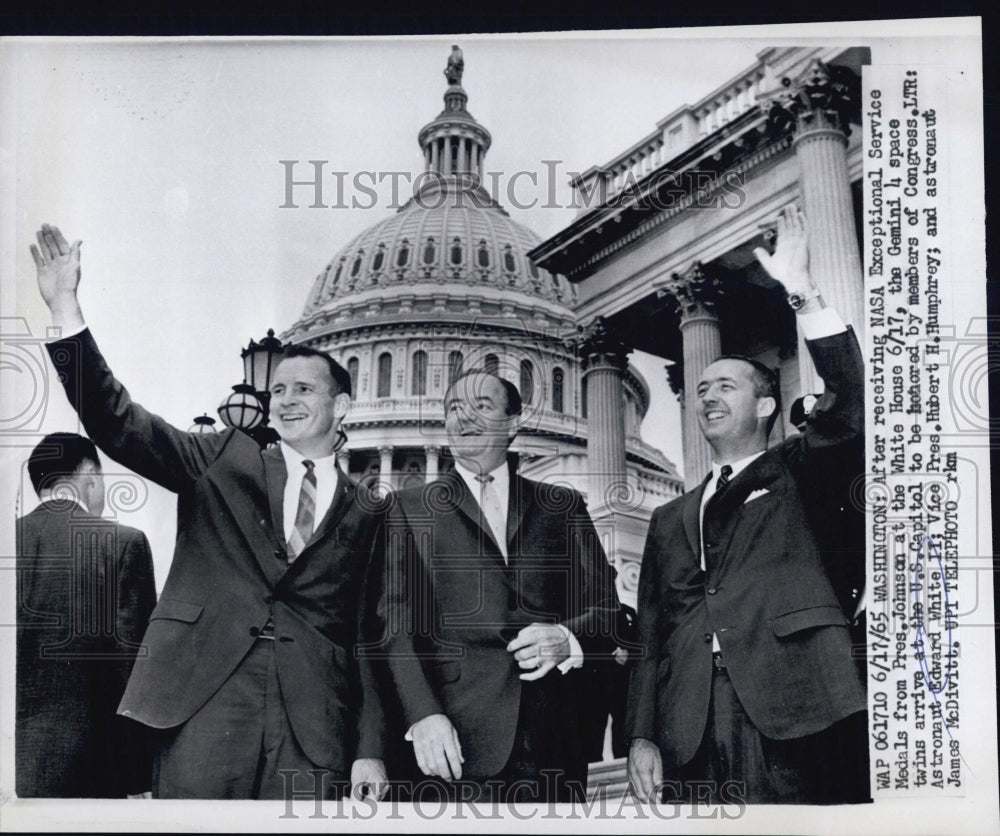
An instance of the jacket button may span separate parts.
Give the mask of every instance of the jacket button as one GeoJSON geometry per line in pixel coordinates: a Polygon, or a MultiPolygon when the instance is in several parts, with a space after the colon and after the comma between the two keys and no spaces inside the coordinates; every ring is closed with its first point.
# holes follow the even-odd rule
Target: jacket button
{"type": "Polygon", "coordinates": [[[705,643],[711,643],[712,639],[712,635],[709,633],[705,633],[704,635],[704,639],[705,643]]]}
{"type": "Polygon", "coordinates": [[[259,636],[261,632],[260,628],[255,626],[248,629],[251,636],[255,637],[259,636]]]}
{"type": "Polygon", "coordinates": [[[706,591],[708,595],[715,595],[717,592],[717,588],[715,587],[708,587],[706,591]]]}

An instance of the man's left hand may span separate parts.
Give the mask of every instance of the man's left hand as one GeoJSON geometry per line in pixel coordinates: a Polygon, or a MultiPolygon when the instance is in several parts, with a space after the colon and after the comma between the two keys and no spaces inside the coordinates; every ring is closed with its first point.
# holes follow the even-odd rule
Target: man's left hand
{"type": "Polygon", "coordinates": [[[352,765],[351,772],[351,793],[352,797],[360,798],[366,795],[372,797],[376,800],[383,800],[388,790],[388,779],[384,764],[381,759],[366,758],[355,760],[352,765]]]}
{"type": "Polygon", "coordinates": [[[520,680],[529,681],[540,679],[570,656],[570,645],[563,630],[557,625],[551,624],[533,623],[521,630],[515,638],[505,648],[512,653],[522,669],[532,671],[520,675],[520,680]]]}

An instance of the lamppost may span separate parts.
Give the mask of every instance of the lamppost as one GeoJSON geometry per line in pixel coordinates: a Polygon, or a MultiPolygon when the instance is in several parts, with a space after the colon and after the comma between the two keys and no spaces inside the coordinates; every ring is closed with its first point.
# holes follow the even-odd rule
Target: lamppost
{"type": "MultiPolygon", "coordinates": [[[[269,329],[266,336],[259,343],[252,339],[247,347],[240,352],[244,367],[244,381],[232,386],[233,392],[225,398],[218,408],[219,415],[224,425],[240,430],[251,437],[263,448],[279,440],[277,432],[269,426],[270,380],[283,348],[281,341],[274,337],[274,329],[269,329]]],[[[191,430],[197,432],[213,432],[214,420],[205,415],[197,418],[191,430]]]]}

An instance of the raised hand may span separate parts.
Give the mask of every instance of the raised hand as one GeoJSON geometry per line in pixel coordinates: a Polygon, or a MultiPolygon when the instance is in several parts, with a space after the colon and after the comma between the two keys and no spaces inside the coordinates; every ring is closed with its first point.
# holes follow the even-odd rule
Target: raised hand
{"type": "Polygon", "coordinates": [[[808,232],[805,218],[801,209],[793,205],[785,208],[777,219],[777,240],[774,254],[770,254],[763,248],[755,248],[754,253],[760,263],[773,278],[782,284],[788,293],[808,291],[815,286],[809,271],[808,232]]]}
{"type": "Polygon", "coordinates": [[[53,317],[53,325],[64,328],[79,328],[84,324],[77,298],[77,288],[81,278],[80,259],[81,240],[69,245],[58,227],[44,224],[36,234],[38,245],[31,244],[30,251],[37,269],[37,279],[40,292],[53,317]]]}

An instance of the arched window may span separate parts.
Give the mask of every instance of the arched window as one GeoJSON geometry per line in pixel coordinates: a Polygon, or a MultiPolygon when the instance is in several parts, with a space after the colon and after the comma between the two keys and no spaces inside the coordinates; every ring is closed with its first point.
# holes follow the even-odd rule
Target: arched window
{"type": "Polygon", "coordinates": [[[347,368],[351,383],[351,393],[352,400],[357,399],[359,362],[358,357],[351,357],[348,361],[347,368]]]}
{"type": "Polygon", "coordinates": [[[390,396],[391,386],[392,364],[392,357],[390,353],[384,352],[379,356],[378,363],[377,391],[376,398],[386,398],[390,396]]]}
{"type": "Polygon", "coordinates": [[[488,268],[490,265],[490,253],[485,238],[479,241],[478,252],[478,265],[482,268],[488,268]]]}
{"type": "Polygon", "coordinates": [[[355,277],[359,274],[363,259],[363,251],[359,251],[353,263],[351,271],[351,276],[355,277]]]}
{"type": "Polygon", "coordinates": [[[339,262],[332,281],[331,287],[335,289],[338,283],[343,269],[344,259],[342,258],[339,262]]]}
{"type": "Polygon", "coordinates": [[[587,393],[588,389],[587,383],[588,381],[587,377],[583,377],[581,384],[581,417],[585,419],[588,417],[587,393]]]}
{"type": "Polygon", "coordinates": [[[564,410],[564,374],[562,369],[557,367],[553,370],[552,377],[552,410],[561,414],[564,410]]]}
{"type": "Polygon", "coordinates": [[[486,372],[494,375],[498,374],[499,362],[497,355],[491,353],[491,354],[486,355],[484,363],[484,368],[486,372]]]}
{"type": "Polygon", "coordinates": [[[462,373],[464,360],[462,352],[458,351],[450,351],[448,359],[448,383],[449,385],[462,373]]]}
{"type": "Polygon", "coordinates": [[[460,239],[456,236],[453,240],[450,250],[450,258],[451,264],[456,266],[461,265],[463,258],[463,253],[460,239]]]}
{"type": "Polygon", "coordinates": [[[533,378],[533,368],[531,362],[525,359],[520,362],[520,391],[522,400],[524,404],[531,404],[533,400],[533,389],[534,385],[533,378]]]}
{"type": "Polygon", "coordinates": [[[413,360],[411,382],[411,396],[422,396],[426,395],[427,381],[427,353],[422,350],[417,350],[413,356],[413,360]]]}
{"type": "Polygon", "coordinates": [[[385,249],[384,244],[380,244],[374,258],[372,267],[373,271],[377,272],[381,270],[383,266],[385,257],[385,249]]]}
{"type": "Polygon", "coordinates": [[[514,256],[510,245],[509,244],[505,246],[504,257],[504,264],[505,270],[512,273],[515,272],[516,264],[514,256]]]}
{"type": "Polygon", "coordinates": [[[425,265],[431,265],[434,263],[436,256],[436,248],[433,237],[429,237],[425,246],[423,256],[423,261],[425,265]]]}

